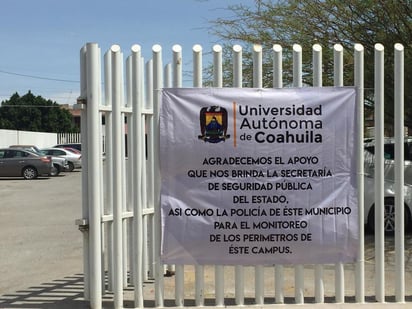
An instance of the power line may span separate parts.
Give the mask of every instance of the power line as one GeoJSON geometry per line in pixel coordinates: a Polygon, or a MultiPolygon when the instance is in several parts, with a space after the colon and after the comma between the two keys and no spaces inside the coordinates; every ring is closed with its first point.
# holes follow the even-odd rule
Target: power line
{"type": "Polygon", "coordinates": [[[1,70],[0,69],[0,73],[17,76],[27,77],[29,78],[45,80],[61,82],[75,83],[79,83],[79,81],[62,79],[51,78],[38,76],[32,75],[23,74],[12,72],[1,70]]]}
{"type": "Polygon", "coordinates": [[[0,105],[0,108],[4,107],[17,108],[62,108],[62,106],[60,105],[55,105],[51,106],[47,105],[6,105],[2,104],[4,105],[0,105]]]}

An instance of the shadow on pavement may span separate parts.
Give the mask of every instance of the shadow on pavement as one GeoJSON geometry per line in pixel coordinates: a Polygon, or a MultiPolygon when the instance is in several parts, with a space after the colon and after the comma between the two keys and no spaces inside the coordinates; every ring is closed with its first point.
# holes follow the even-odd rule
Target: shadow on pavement
{"type": "MultiPolygon", "coordinates": [[[[25,290],[21,290],[14,293],[0,295],[0,308],[9,309],[81,309],[90,308],[88,301],[84,300],[83,295],[84,284],[83,279],[83,274],[78,274],[66,277],[36,286],[31,287],[25,290]]],[[[126,295],[131,296],[134,289],[130,287],[125,289],[125,298],[123,304],[123,308],[134,308],[134,302],[126,295]]],[[[107,293],[103,299],[103,308],[113,308],[113,298],[111,293],[107,293]]],[[[144,304],[144,308],[155,308],[155,304],[154,300],[145,299],[144,304]]],[[[256,306],[255,299],[246,297],[244,306],[256,306]]],[[[184,299],[184,306],[195,307],[196,304],[194,299],[184,299]]],[[[235,306],[235,298],[225,298],[225,307],[230,306],[235,306]]],[[[165,307],[175,307],[175,303],[173,299],[165,299],[164,303],[165,307]]],[[[394,296],[386,296],[385,299],[388,305],[392,304],[396,305],[396,301],[394,296]]],[[[215,299],[205,298],[205,306],[215,306],[215,299]]],[[[292,297],[284,297],[284,304],[294,304],[296,300],[292,297]]],[[[357,303],[354,297],[345,297],[345,301],[346,305],[357,303]]],[[[304,304],[315,304],[315,297],[305,297],[304,304]]],[[[364,302],[372,304],[376,302],[375,297],[367,295],[364,302]]],[[[272,305],[276,303],[274,298],[265,297],[264,304],[268,304],[272,305]]],[[[325,297],[324,304],[333,304],[335,301],[335,297],[325,297]]],[[[412,295],[408,295],[404,298],[406,302],[412,302],[412,295]]],[[[153,282],[146,284],[151,291],[153,290],[153,282]]]]}
{"type": "Polygon", "coordinates": [[[18,291],[10,294],[0,295],[0,308],[15,309],[13,308],[25,309],[29,308],[36,309],[58,309],[89,308],[89,303],[83,299],[83,290],[84,286],[82,273],[71,276],[48,283],[44,283],[38,286],[34,286],[27,289],[18,291]]]}

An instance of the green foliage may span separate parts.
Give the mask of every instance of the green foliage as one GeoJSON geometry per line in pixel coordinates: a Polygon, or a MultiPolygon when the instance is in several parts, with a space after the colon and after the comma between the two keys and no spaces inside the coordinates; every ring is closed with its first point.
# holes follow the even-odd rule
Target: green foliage
{"type": "MultiPolygon", "coordinates": [[[[345,68],[344,85],[353,85],[353,53],[355,43],[363,44],[365,51],[365,101],[373,106],[374,70],[374,44],[381,43],[385,48],[385,105],[386,121],[393,122],[393,99],[394,95],[393,84],[393,66],[394,44],[399,43],[403,44],[405,51],[405,99],[406,121],[408,125],[412,127],[412,88],[406,86],[412,84],[412,51],[411,47],[412,37],[412,0],[406,0],[299,0],[256,0],[254,6],[236,5],[230,5],[227,9],[232,12],[232,17],[226,19],[222,18],[212,21],[211,31],[222,39],[227,47],[236,44],[240,44],[248,50],[242,55],[249,58],[244,61],[244,81],[246,85],[250,85],[251,75],[250,45],[255,44],[261,44],[266,52],[264,56],[264,87],[272,87],[271,70],[272,59],[270,52],[273,44],[280,44],[283,48],[283,59],[284,85],[290,85],[292,81],[292,46],[296,43],[301,45],[303,50],[303,83],[311,85],[313,80],[311,63],[312,59],[311,49],[314,44],[320,44],[323,48],[323,86],[333,85],[333,45],[340,44],[345,48],[344,59],[345,68]]],[[[225,67],[230,71],[230,58],[225,58],[225,67]]],[[[230,74],[226,74],[225,84],[229,84],[231,78],[230,74]]]]}
{"type": "Polygon", "coordinates": [[[29,91],[28,93],[20,97],[18,93],[13,94],[10,99],[2,102],[0,108],[0,129],[20,130],[40,132],[53,132],[57,133],[62,132],[70,133],[79,131],[72,122],[72,116],[68,110],[61,108],[61,106],[55,102],[45,99],[40,96],[35,96],[29,91]]]}

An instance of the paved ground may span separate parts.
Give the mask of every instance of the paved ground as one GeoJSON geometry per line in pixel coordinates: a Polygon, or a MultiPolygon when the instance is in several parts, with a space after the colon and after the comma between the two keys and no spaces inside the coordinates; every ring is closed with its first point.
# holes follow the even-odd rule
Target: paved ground
{"type": "MultiPolygon", "coordinates": [[[[31,181],[19,179],[0,179],[0,308],[10,308],[67,309],[88,308],[88,302],[83,301],[82,247],[81,234],[74,223],[81,213],[81,171],[77,171],[54,178],[43,178],[31,181]]],[[[365,281],[368,302],[373,301],[374,277],[374,258],[373,235],[368,235],[366,240],[365,255],[365,267],[367,271],[365,281]]],[[[412,308],[412,237],[409,233],[406,240],[406,294],[408,303],[392,305],[391,308],[412,308]]],[[[394,262],[393,239],[388,238],[386,245],[386,288],[389,302],[393,302],[394,262]]],[[[285,268],[285,302],[293,300],[294,291],[293,280],[294,276],[293,268],[285,268]]],[[[325,295],[334,295],[334,267],[325,267],[325,295]]],[[[206,266],[205,277],[205,299],[211,298],[214,269],[206,266]]],[[[307,267],[305,271],[305,294],[313,295],[313,268],[307,267]]],[[[353,295],[354,271],[349,267],[345,267],[345,285],[350,294],[353,295]]],[[[233,297],[230,291],[234,285],[233,267],[225,267],[225,278],[233,278],[226,281],[228,288],[227,297],[233,297]]],[[[173,291],[174,277],[165,278],[165,299],[174,299],[173,291]]],[[[268,290],[274,291],[273,268],[266,268],[265,273],[265,284],[268,290]]],[[[185,284],[191,291],[194,284],[193,269],[185,266],[185,284]]],[[[246,283],[251,286],[250,291],[253,291],[254,277],[253,268],[246,268],[245,273],[246,283]]],[[[133,307],[132,290],[125,290],[125,308],[133,307]]],[[[153,282],[146,282],[145,294],[150,297],[154,295],[153,282]]],[[[111,308],[111,294],[105,297],[105,308],[111,308]]],[[[379,304],[371,303],[361,308],[375,307],[379,304]]],[[[273,299],[266,297],[265,302],[272,303],[273,299]]],[[[166,301],[164,305],[169,306],[172,301],[166,301]]],[[[329,304],[320,307],[340,306],[329,304]]],[[[194,306],[194,302],[188,302],[187,305],[194,306]]],[[[254,296],[248,290],[245,294],[254,296]]]]}
{"type": "MultiPolygon", "coordinates": [[[[64,308],[60,302],[66,302],[70,299],[79,299],[82,295],[82,248],[81,235],[75,224],[75,219],[81,216],[81,199],[79,195],[81,188],[81,172],[76,170],[71,173],[62,173],[59,177],[49,178],[41,178],[30,181],[16,178],[12,179],[0,178],[0,232],[0,308],[64,308]]],[[[72,304],[65,308],[80,308],[72,304]]]]}

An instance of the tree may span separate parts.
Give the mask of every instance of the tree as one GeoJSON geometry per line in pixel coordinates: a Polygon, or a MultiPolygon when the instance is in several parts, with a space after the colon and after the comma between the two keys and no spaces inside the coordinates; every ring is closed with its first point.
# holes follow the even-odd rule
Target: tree
{"type": "MultiPolygon", "coordinates": [[[[311,68],[311,48],[315,42],[323,46],[324,86],[331,85],[331,77],[333,73],[333,63],[332,48],[334,44],[341,44],[346,50],[344,62],[348,65],[344,75],[345,85],[353,85],[353,49],[355,42],[363,45],[365,49],[365,96],[366,102],[373,106],[374,68],[373,63],[374,44],[381,43],[385,46],[385,115],[388,122],[393,122],[393,65],[394,43],[401,43],[405,48],[405,85],[410,85],[412,81],[412,0],[301,0],[256,0],[253,7],[241,5],[232,5],[227,8],[233,13],[231,18],[213,20],[211,29],[215,34],[230,44],[241,43],[260,44],[268,50],[276,43],[281,44],[284,48],[284,68],[287,84],[291,82],[291,48],[294,43],[300,44],[304,50],[303,59],[304,67],[303,82],[310,85],[312,81],[311,68]]],[[[406,122],[408,126],[412,127],[412,87],[405,87],[405,100],[406,122]]],[[[271,87],[270,64],[266,73],[266,86],[271,87]]],[[[270,55],[266,59],[267,63],[271,62],[270,55]]],[[[245,78],[252,78],[247,73],[245,78]]]]}
{"type": "Polygon", "coordinates": [[[13,94],[10,99],[2,102],[0,108],[0,128],[4,129],[32,131],[41,132],[65,132],[70,133],[79,131],[72,122],[72,116],[68,110],[61,108],[61,106],[55,102],[45,99],[40,96],[35,96],[29,91],[28,93],[20,97],[18,93],[13,94]]]}

